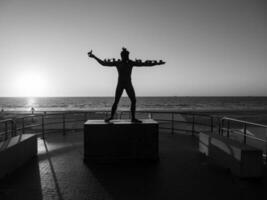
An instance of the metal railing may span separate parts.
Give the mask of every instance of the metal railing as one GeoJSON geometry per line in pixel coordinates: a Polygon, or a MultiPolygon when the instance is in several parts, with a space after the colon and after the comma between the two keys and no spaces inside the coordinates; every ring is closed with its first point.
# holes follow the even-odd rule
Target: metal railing
{"type": "Polygon", "coordinates": [[[226,131],[227,135],[225,135],[229,138],[230,137],[230,133],[237,134],[239,134],[243,136],[243,143],[246,144],[247,142],[247,137],[260,140],[260,141],[264,141],[267,142],[264,140],[259,138],[252,135],[248,135],[247,133],[248,129],[248,126],[263,128],[267,130],[267,126],[265,125],[260,124],[246,121],[242,120],[235,119],[227,117],[223,117],[221,120],[221,125],[219,130],[219,134],[222,135],[224,135],[224,131],[226,131]],[[239,126],[231,127],[232,124],[233,126],[233,123],[237,124],[241,125],[239,126]],[[238,130],[237,128],[241,128],[240,127],[244,128],[242,130],[238,130]],[[226,123],[226,127],[224,127],[225,125],[226,123]]]}
{"type": "Polygon", "coordinates": [[[8,138],[13,136],[16,135],[16,127],[15,127],[16,125],[13,119],[4,119],[6,120],[1,120],[0,123],[0,141],[7,140],[8,138]]]}
{"type": "MultiPolygon", "coordinates": [[[[45,133],[53,131],[62,131],[62,134],[65,135],[67,131],[74,130],[83,130],[83,123],[88,119],[96,119],[94,118],[102,119],[108,115],[109,111],[98,110],[100,111],[86,111],[52,112],[40,112],[35,114],[31,114],[19,116],[15,115],[13,119],[8,119],[0,121],[0,128],[2,124],[5,128],[9,126],[5,124],[11,123],[12,125],[2,131],[0,131],[0,136],[5,135],[4,139],[8,138],[8,133],[12,132],[14,134],[9,136],[12,136],[18,134],[23,134],[27,132],[31,132],[40,135],[44,138],[45,137],[45,133]]],[[[152,118],[158,121],[160,125],[159,128],[164,131],[168,131],[172,134],[178,132],[182,132],[194,134],[199,132],[204,129],[213,132],[215,128],[214,124],[219,122],[219,119],[215,123],[216,118],[208,115],[196,113],[182,112],[156,111],[137,111],[137,117],[144,118],[152,118]]],[[[116,117],[120,119],[130,118],[130,111],[119,111],[116,117]]]]}
{"type": "Polygon", "coordinates": [[[267,159],[266,155],[267,153],[267,126],[262,124],[255,123],[242,120],[235,119],[227,117],[223,117],[220,121],[219,134],[227,137],[228,138],[233,138],[233,139],[245,144],[248,144],[257,148],[263,150],[263,156],[267,159]]]}
{"type": "MultiPolygon", "coordinates": [[[[177,132],[184,132],[193,134],[198,133],[202,131],[209,131],[213,133],[216,128],[214,125],[216,123],[218,124],[220,122],[220,118],[204,114],[192,112],[182,112],[162,111],[139,111],[136,113],[142,113],[148,116],[148,118],[152,118],[158,121],[160,125],[159,128],[162,130],[168,130],[173,134],[177,132]],[[166,124],[169,126],[164,126],[162,125],[166,124]]],[[[122,111],[120,114],[120,119],[122,114],[127,112],[129,116],[130,112],[128,111],[122,111]]]]}
{"type": "MultiPolygon", "coordinates": [[[[161,132],[170,132],[171,134],[180,133],[191,134],[193,135],[203,131],[207,131],[213,133],[218,133],[224,136],[226,132],[226,137],[236,139],[246,144],[249,137],[249,141],[252,146],[256,146],[261,142],[260,146],[266,154],[267,148],[266,136],[267,132],[267,126],[259,124],[226,117],[220,118],[218,117],[200,113],[188,112],[155,111],[137,111],[136,115],[139,118],[152,118],[158,121],[161,132]],[[265,131],[265,138],[249,134],[251,127],[263,128],[265,131]],[[240,137],[233,138],[233,135],[239,135],[240,137]]],[[[104,119],[109,113],[109,111],[98,110],[96,111],[84,111],[42,112],[34,114],[29,114],[20,116],[16,115],[13,119],[0,120],[0,141],[6,140],[8,138],[18,134],[22,134],[29,132],[37,134],[44,138],[46,133],[53,132],[60,132],[64,135],[69,131],[83,131],[83,123],[88,119],[104,119]]],[[[120,119],[125,119],[130,118],[130,111],[118,111],[116,117],[120,119]]]]}

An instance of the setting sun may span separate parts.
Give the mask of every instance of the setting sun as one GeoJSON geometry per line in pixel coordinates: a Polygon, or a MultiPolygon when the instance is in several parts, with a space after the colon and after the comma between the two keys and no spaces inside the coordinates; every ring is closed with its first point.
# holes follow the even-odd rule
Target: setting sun
{"type": "Polygon", "coordinates": [[[44,75],[43,77],[40,73],[29,71],[31,72],[26,72],[19,74],[19,75],[16,80],[16,84],[15,84],[18,96],[33,97],[41,96],[45,96],[46,95],[47,85],[46,81],[44,75]]]}

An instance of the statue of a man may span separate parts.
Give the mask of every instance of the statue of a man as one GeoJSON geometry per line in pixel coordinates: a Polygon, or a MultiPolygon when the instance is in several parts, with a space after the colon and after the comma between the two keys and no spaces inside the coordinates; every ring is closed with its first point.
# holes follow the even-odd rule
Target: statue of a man
{"type": "Polygon", "coordinates": [[[118,72],[118,81],[115,96],[115,100],[113,104],[111,112],[111,116],[109,118],[105,119],[106,123],[113,119],[120,99],[124,89],[125,89],[127,94],[131,101],[131,121],[135,123],[140,123],[141,121],[137,119],[136,119],[135,115],[136,105],[136,98],[134,89],[132,84],[131,77],[132,69],[134,66],[139,67],[144,67],[142,66],[150,67],[152,66],[165,64],[166,63],[160,60],[159,62],[155,61],[149,61],[143,62],[140,60],[133,61],[129,59],[129,52],[126,48],[122,48],[121,55],[121,60],[117,60],[117,62],[114,58],[113,61],[108,60],[108,61],[104,60],[104,61],[95,56],[91,50],[88,54],[88,56],[95,59],[99,63],[103,66],[112,67],[116,67],[118,72]]]}

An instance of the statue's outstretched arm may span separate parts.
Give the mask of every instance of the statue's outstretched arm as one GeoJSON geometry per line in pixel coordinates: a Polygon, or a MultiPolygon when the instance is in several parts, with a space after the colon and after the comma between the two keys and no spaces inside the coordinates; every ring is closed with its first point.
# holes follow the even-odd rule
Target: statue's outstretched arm
{"type": "Polygon", "coordinates": [[[110,62],[106,62],[95,56],[92,52],[92,49],[89,53],[88,51],[88,56],[95,59],[97,62],[103,66],[107,66],[112,67],[110,66],[115,66],[114,63],[110,62]]]}
{"type": "Polygon", "coordinates": [[[158,61],[154,61],[148,60],[144,62],[140,60],[137,60],[133,61],[133,66],[140,67],[150,67],[158,65],[162,65],[166,63],[167,62],[161,61],[163,60],[158,61]]]}

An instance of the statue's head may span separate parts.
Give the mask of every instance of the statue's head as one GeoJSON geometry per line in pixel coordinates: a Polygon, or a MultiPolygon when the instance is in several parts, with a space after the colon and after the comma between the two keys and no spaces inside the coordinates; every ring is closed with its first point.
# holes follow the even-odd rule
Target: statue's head
{"type": "Polygon", "coordinates": [[[123,47],[121,52],[121,56],[122,60],[129,60],[129,51],[127,51],[127,49],[123,47]]]}

